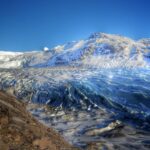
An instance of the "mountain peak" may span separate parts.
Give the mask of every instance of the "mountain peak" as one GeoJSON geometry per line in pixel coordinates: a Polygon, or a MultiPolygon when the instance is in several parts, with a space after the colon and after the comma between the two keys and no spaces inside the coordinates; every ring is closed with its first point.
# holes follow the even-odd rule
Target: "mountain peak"
{"type": "Polygon", "coordinates": [[[106,33],[99,32],[96,32],[92,33],[89,37],[89,39],[100,38],[104,36],[105,34],[106,33]]]}
{"type": "Polygon", "coordinates": [[[100,38],[119,38],[130,39],[130,38],[123,36],[119,34],[111,34],[100,32],[94,32],[96,33],[92,33],[89,37],[89,39],[100,38]]]}

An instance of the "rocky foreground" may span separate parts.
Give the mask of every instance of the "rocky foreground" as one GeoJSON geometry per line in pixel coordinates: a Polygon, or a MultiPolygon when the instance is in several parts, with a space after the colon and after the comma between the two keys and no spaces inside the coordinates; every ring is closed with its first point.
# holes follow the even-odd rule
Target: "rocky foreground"
{"type": "Polygon", "coordinates": [[[52,129],[44,126],[32,117],[26,110],[26,106],[23,102],[16,100],[16,98],[2,92],[0,92],[0,150],[74,150],[77,148],[74,148],[67,143],[61,136],[52,129]]]}

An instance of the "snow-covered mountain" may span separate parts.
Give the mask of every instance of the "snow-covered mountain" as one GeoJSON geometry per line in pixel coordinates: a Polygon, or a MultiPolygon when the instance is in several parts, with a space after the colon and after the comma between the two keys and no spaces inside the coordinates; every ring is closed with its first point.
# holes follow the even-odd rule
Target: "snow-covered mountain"
{"type": "Polygon", "coordinates": [[[85,109],[90,110],[93,108],[98,108],[103,107],[113,111],[117,111],[122,112],[123,115],[128,116],[139,119],[150,120],[150,66],[149,62],[150,52],[150,39],[142,39],[137,41],[121,36],[102,33],[94,33],[88,38],[84,40],[70,42],[64,45],[60,45],[53,48],[48,51],[36,52],[14,53],[10,53],[0,52],[0,89],[9,92],[26,101],[45,104],[56,107],[61,107],[69,109],[85,109]]]}
{"type": "Polygon", "coordinates": [[[143,66],[141,65],[146,65],[145,62],[150,56],[150,40],[148,39],[144,39],[137,41],[121,36],[102,33],[94,33],[88,38],[84,40],[70,42],[64,45],[60,45],[53,48],[49,50],[41,52],[25,52],[27,53],[0,52],[0,68],[12,68],[35,67],[42,67],[55,66],[70,65],[68,66],[75,65],[95,65],[104,66],[104,62],[108,66],[107,61],[112,61],[111,65],[115,66],[114,67],[122,65],[123,64],[125,60],[129,65],[133,66],[136,65],[143,66]]]}

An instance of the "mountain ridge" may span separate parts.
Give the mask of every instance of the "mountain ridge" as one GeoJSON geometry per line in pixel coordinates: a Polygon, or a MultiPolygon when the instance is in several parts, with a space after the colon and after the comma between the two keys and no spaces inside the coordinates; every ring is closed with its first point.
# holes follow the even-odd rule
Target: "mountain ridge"
{"type": "Polygon", "coordinates": [[[84,40],[70,42],[68,43],[63,45],[59,45],[45,52],[40,51],[28,52],[21,53],[17,52],[11,53],[13,52],[0,52],[0,68],[14,68],[35,67],[41,67],[65,65],[76,65],[76,63],[80,64],[81,65],[87,64],[88,61],[92,60],[95,56],[100,57],[102,57],[102,59],[107,59],[104,57],[114,57],[120,59],[129,59],[131,60],[133,56],[135,60],[140,62],[141,66],[146,64],[145,63],[145,58],[149,57],[149,53],[150,43],[149,39],[143,39],[136,41],[133,40],[129,38],[118,35],[113,34],[99,33],[94,33],[88,38],[84,40]]]}

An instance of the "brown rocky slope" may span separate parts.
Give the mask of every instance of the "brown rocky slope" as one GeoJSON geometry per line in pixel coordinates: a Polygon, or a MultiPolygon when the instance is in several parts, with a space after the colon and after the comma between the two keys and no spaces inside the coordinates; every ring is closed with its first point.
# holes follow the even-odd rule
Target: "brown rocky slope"
{"type": "Polygon", "coordinates": [[[76,149],[71,146],[56,132],[52,129],[46,127],[40,123],[29,114],[26,110],[26,106],[23,102],[16,100],[16,98],[9,95],[5,93],[0,91],[0,150],[71,150],[76,149]]]}

